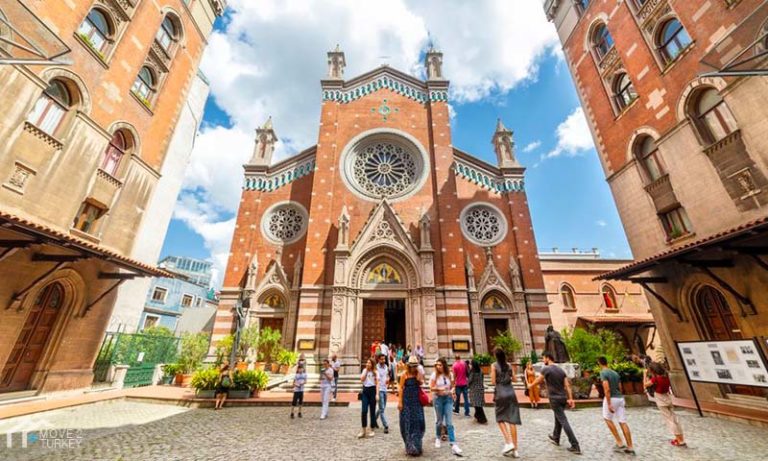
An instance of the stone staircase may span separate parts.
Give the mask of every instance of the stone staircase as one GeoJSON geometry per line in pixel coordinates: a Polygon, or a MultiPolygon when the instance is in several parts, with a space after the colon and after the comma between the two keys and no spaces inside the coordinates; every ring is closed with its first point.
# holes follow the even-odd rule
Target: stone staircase
{"type": "MultiPolygon", "coordinates": [[[[359,375],[340,375],[338,383],[338,392],[360,392],[361,386],[359,375]]],[[[305,385],[305,392],[320,392],[320,383],[319,374],[308,374],[307,381],[305,385]]],[[[282,391],[287,392],[292,392],[293,379],[293,375],[287,375],[286,381],[277,386],[272,390],[276,392],[282,391]]],[[[492,393],[493,389],[490,383],[490,377],[486,376],[484,380],[486,393],[492,393]]],[[[526,386],[519,380],[514,383],[515,389],[523,390],[526,386]]],[[[426,389],[427,385],[422,386],[426,389]]]]}
{"type": "Polygon", "coordinates": [[[717,403],[722,405],[744,409],[765,411],[768,412],[768,399],[762,397],[728,393],[725,398],[716,397],[715,400],[717,403]]]}
{"type": "Polygon", "coordinates": [[[29,402],[41,400],[45,400],[47,398],[44,396],[38,395],[38,391],[34,390],[30,390],[28,391],[24,391],[12,392],[4,393],[0,394],[0,406],[5,405],[15,404],[25,402],[29,402]]]}

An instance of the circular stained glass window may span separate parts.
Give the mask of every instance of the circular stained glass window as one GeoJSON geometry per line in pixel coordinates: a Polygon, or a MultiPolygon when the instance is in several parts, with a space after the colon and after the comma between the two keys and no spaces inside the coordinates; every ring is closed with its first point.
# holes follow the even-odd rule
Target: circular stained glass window
{"type": "Polygon", "coordinates": [[[290,243],[295,241],[305,234],[307,223],[307,214],[304,208],[297,204],[292,202],[273,205],[264,215],[262,219],[262,228],[263,232],[268,239],[276,243],[290,243]]]}
{"type": "Polygon", "coordinates": [[[499,242],[506,236],[507,228],[506,220],[500,211],[495,207],[489,204],[476,204],[466,207],[461,214],[461,222],[462,230],[466,238],[477,244],[486,246],[495,244],[499,242]]]}

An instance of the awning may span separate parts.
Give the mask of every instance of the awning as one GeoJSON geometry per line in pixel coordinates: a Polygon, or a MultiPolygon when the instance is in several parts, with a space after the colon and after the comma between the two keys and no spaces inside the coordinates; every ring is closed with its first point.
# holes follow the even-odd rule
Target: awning
{"type": "Polygon", "coordinates": [[[577,323],[580,321],[591,324],[600,325],[656,325],[652,316],[630,316],[608,315],[603,316],[579,316],[577,319],[577,323]]]}
{"type": "Polygon", "coordinates": [[[8,252],[18,248],[23,248],[37,244],[46,244],[56,246],[66,250],[76,251],[88,258],[97,258],[108,261],[119,267],[133,272],[141,276],[152,276],[174,278],[175,274],[124,256],[115,251],[78,237],[57,230],[43,224],[37,223],[4,211],[0,209],[0,228],[10,230],[16,233],[22,234],[27,238],[16,240],[0,240],[0,260],[8,252]]]}
{"type": "Polygon", "coordinates": [[[613,271],[602,274],[592,280],[627,280],[634,281],[630,277],[650,270],[662,264],[676,260],[684,259],[686,263],[696,264],[696,259],[707,256],[702,253],[706,250],[722,250],[750,254],[756,254],[768,249],[761,245],[750,245],[750,240],[764,237],[768,227],[768,217],[765,217],[752,221],[733,228],[658,254],[654,256],[635,262],[613,271]]]}
{"type": "Polygon", "coordinates": [[[3,0],[0,4],[0,64],[51,65],[69,64],[60,58],[72,50],[25,6],[21,0],[3,0]]]}
{"type": "Polygon", "coordinates": [[[718,40],[701,59],[702,77],[712,76],[725,77],[768,75],[768,30],[765,26],[768,15],[768,0],[761,4],[739,24],[718,40]]]}

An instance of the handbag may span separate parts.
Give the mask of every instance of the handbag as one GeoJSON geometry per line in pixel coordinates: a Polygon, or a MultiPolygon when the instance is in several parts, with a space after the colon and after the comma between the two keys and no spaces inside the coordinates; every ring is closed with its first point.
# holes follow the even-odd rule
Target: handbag
{"type": "Polygon", "coordinates": [[[357,399],[358,401],[362,401],[362,397],[363,393],[362,392],[358,392],[357,395],[357,399]]]}
{"type": "Polygon", "coordinates": [[[420,388],[419,389],[418,396],[420,404],[423,406],[427,406],[430,404],[430,400],[429,396],[424,389],[420,388]]]}

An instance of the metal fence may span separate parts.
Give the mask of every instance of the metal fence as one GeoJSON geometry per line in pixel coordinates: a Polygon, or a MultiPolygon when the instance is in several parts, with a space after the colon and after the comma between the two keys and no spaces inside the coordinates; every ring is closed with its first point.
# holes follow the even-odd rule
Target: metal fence
{"type": "Polygon", "coordinates": [[[176,337],[137,333],[107,332],[94,365],[94,382],[105,382],[111,365],[129,365],[124,383],[124,387],[133,387],[152,384],[152,376],[155,365],[163,363],[172,363],[177,359],[180,339],[176,337]]]}

